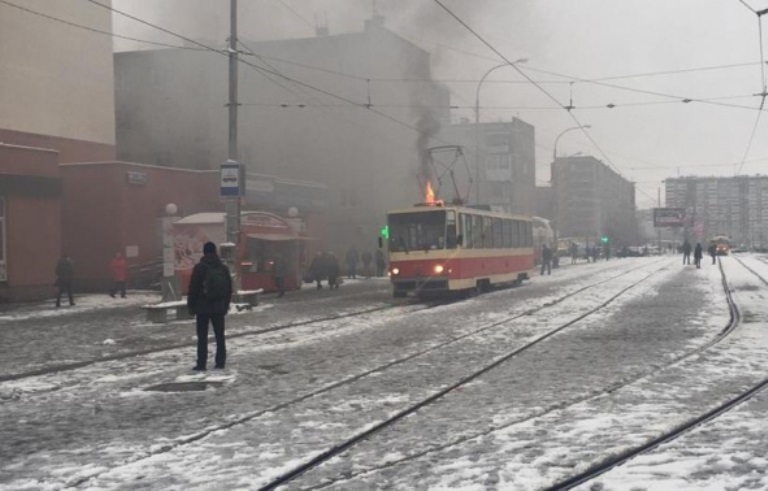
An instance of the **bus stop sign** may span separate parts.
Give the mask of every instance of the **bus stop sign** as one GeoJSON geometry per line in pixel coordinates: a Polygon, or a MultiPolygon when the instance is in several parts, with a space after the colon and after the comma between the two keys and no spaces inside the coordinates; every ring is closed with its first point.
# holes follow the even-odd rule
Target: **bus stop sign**
{"type": "Polygon", "coordinates": [[[227,161],[227,163],[220,165],[220,196],[223,198],[237,198],[241,196],[241,192],[242,186],[240,164],[233,161],[227,161]]]}

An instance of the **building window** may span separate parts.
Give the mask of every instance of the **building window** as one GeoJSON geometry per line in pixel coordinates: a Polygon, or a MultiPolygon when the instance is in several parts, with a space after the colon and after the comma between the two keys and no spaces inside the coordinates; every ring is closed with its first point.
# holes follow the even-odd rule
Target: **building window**
{"type": "Polygon", "coordinates": [[[7,281],[6,245],[6,203],[4,198],[0,197],[0,281],[4,282],[7,281]]]}

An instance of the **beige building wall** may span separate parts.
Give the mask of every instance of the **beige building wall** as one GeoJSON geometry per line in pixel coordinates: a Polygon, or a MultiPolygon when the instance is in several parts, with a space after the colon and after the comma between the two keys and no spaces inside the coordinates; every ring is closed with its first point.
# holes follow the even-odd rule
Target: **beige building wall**
{"type": "MultiPolygon", "coordinates": [[[[0,132],[19,132],[115,146],[113,49],[111,37],[64,24],[5,5],[0,3],[0,132]]],[[[111,12],[83,0],[15,0],[18,5],[54,17],[101,30],[111,32],[111,12]]]]}

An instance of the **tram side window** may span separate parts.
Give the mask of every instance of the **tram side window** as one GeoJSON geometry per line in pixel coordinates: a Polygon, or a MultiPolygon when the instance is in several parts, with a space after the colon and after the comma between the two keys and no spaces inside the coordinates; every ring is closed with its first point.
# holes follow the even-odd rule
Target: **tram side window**
{"type": "Polygon", "coordinates": [[[457,245],[457,227],[456,212],[452,210],[446,210],[446,249],[455,249],[457,245]]]}
{"type": "Polygon", "coordinates": [[[524,231],[525,229],[524,239],[525,247],[533,247],[532,229],[532,225],[531,222],[524,222],[524,231]]]}
{"type": "Polygon", "coordinates": [[[493,237],[494,235],[493,242],[495,248],[500,248],[504,247],[503,224],[503,220],[498,218],[493,218],[493,237]]]}
{"type": "Polygon", "coordinates": [[[508,248],[512,247],[511,235],[511,231],[512,221],[508,219],[502,219],[502,225],[503,241],[504,247],[508,248]]]}
{"type": "Polygon", "coordinates": [[[492,218],[488,217],[483,217],[483,226],[484,224],[483,233],[483,248],[493,248],[493,237],[492,218]]]}
{"type": "Polygon", "coordinates": [[[463,237],[462,240],[462,247],[466,249],[470,249],[473,247],[472,232],[472,222],[471,215],[463,213],[460,215],[461,219],[461,233],[463,237]]]}
{"type": "Polygon", "coordinates": [[[516,220],[511,220],[510,229],[511,234],[510,241],[511,247],[515,248],[519,247],[519,240],[518,242],[519,234],[519,226],[518,228],[519,222],[516,220]]]}
{"type": "Polygon", "coordinates": [[[472,215],[472,219],[473,245],[474,248],[483,248],[483,217],[476,215],[472,215]]]}

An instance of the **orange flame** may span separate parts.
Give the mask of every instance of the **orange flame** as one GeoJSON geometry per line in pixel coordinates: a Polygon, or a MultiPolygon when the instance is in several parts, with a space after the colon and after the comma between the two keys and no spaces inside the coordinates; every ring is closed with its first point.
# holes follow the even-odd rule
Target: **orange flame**
{"type": "Polygon", "coordinates": [[[425,195],[425,203],[428,204],[435,204],[436,202],[435,198],[435,194],[432,187],[430,182],[428,180],[426,184],[425,195]]]}

